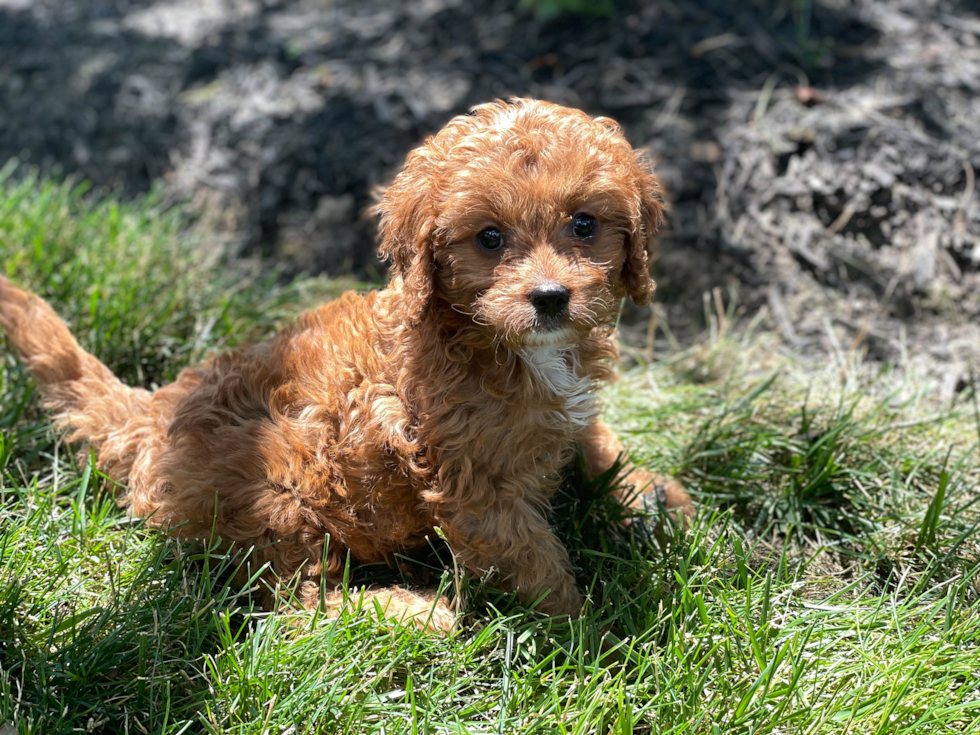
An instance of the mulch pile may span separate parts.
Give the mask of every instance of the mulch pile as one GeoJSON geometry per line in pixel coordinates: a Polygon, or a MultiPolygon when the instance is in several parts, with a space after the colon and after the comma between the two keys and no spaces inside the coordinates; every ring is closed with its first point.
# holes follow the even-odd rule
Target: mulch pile
{"type": "MultiPolygon", "coordinates": [[[[868,338],[872,354],[889,359],[921,349],[940,360],[964,361],[980,353],[980,199],[976,183],[980,162],[980,17],[951,14],[954,8],[922,8],[920,3],[866,4],[860,16],[881,34],[873,45],[860,51],[863,58],[878,62],[881,69],[857,85],[818,89],[788,70],[781,74],[793,87],[735,98],[721,136],[715,215],[725,247],[745,253],[749,275],[764,275],[767,283],[758,282],[785,340],[798,347],[825,340],[828,321],[845,328],[849,338],[868,338]],[[839,295],[828,310],[827,293],[839,295]],[[821,288],[823,298],[814,297],[814,283],[821,288]]],[[[962,364],[946,377],[962,385],[962,364]]]]}
{"type": "Polygon", "coordinates": [[[364,213],[372,188],[390,179],[410,147],[473,104],[513,94],[542,97],[619,119],[634,145],[650,147],[673,202],[671,227],[663,239],[658,291],[675,332],[695,333],[703,326],[702,293],[737,286],[739,301],[748,312],[763,310],[787,343],[805,354],[858,343],[887,362],[922,353],[941,364],[951,391],[962,386],[966,362],[980,351],[980,94],[980,13],[967,0],[678,0],[668,3],[616,1],[614,15],[568,17],[541,23],[511,0],[333,0],[0,0],[0,163],[9,158],[89,179],[97,185],[135,196],[161,182],[167,196],[195,205],[245,255],[259,255],[290,273],[302,271],[377,277],[384,269],[373,256],[373,223],[364,213]]]}

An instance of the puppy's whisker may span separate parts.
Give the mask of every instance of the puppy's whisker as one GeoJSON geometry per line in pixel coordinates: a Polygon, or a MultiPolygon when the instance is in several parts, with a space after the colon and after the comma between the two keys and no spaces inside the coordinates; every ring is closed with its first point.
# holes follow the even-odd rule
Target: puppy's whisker
{"type": "Polygon", "coordinates": [[[455,312],[468,316],[473,317],[475,313],[469,312],[464,305],[457,303],[453,303],[449,305],[455,312]]]}
{"type": "Polygon", "coordinates": [[[498,367],[502,367],[506,361],[505,357],[505,362],[501,362],[499,358],[499,350],[502,345],[499,336],[496,336],[493,343],[494,349],[493,354],[495,363],[498,367]]]}
{"type": "Polygon", "coordinates": [[[583,305],[577,311],[582,314],[585,318],[594,322],[597,320],[598,316],[597,311],[589,306],[583,305]]]}

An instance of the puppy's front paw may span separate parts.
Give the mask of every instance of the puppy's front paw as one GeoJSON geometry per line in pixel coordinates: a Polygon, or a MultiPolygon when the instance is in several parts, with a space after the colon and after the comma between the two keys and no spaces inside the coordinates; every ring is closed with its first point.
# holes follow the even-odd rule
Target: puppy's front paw
{"type": "Polygon", "coordinates": [[[658,473],[652,473],[644,469],[636,468],[626,477],[622,497],[627,506],[633,508],[646,508],[660,507],[675,512],[671,514],[679,521],[685,521],[693,516],[692,500],[682,484],[674,478],[658,473]]]}
{"type": "Polygon", "coordinates": [[[552,591],[541,601],[537,604],[536,609],[541,612],[553,617],[562,617],[567,616],[575,619],[581,616],[583,601],[583,597],[574,584],[569,584],[552,591]]]}

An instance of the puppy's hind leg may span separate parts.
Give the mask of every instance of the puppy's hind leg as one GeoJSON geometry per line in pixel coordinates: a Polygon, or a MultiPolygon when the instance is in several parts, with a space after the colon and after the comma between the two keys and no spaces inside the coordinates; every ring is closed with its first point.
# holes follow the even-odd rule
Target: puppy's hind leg
{"type": "Polygon", "coordinates": [[[345,592],[341,587],[348,551],[337,546],[331,546],[328,553],[324,554],[322,543],[293,544],[281,540],[254,554],[252,561],[259,564],[268,561],[276,572],[267,577],[266,586],[283,607],[298,606],[308,610],[323,609],[328,618],[337,618],[345,611],[363,611],[369,615],[436,632],[454,630],[456,618],[446,597],[433,590],[412,591],[399,586],[368,588],[353,588],[345,592]],[[298,585],[294,587],[290,580],[294,581],[299,577],[298,585]],[[308,560],[318,558],[322,561],[314,562],[308,560]]]}
{"type": "Polygon", "coordinates": [[[322,601],[328,617],[339,617],[344,610],[361,610],[371,615],[395,621],[403,625],[427,629],[433,632],[448,632],[455,628],[456,618],[447,599],[435,591],[411,591],[398,586],[372,589],[353,589],[346,592],[339,589],[326,593],[321,601],[319,586],[313,582],[305,582],[299,591],[300,601],[309,609],[316,608],[322,601]]]}

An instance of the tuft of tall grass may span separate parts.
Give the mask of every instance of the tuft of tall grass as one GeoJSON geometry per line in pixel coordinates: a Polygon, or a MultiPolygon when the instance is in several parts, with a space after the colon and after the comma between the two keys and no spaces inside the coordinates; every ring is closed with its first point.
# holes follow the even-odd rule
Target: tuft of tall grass
{"type": "Polygon", "coordinates": [[[126,382],[148,386],[168,382],[186,363],[201,359],[205,353],[263,337],[296,313],[299,307],[334,294],[354,283],[307,279],[289,284],[278,283],[275,274],[229,259],[219,240],[195,231],[180,209],[168,206],[156,194],[137,202],[125,202],[111,196],[97,196],[83,183],[40,181],[35,174],[13,179],[14,166],[0,170],[0,267],[11,280],[47,299],[72,327],[83,346],[111,367],[126,382]]]}
{"type": "Polygon", "coordinates": [[[550,21],[565,15],[580,15],[598,17],[610,16],[615,10],[613,0],[518,0],[517,7],[522,10],[531,12],[538,21],[545,22],[550,21]]]}

